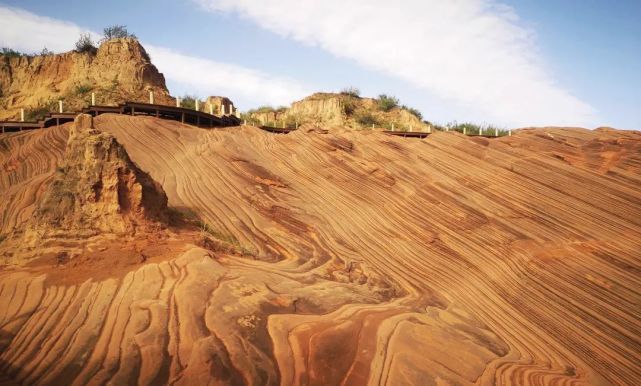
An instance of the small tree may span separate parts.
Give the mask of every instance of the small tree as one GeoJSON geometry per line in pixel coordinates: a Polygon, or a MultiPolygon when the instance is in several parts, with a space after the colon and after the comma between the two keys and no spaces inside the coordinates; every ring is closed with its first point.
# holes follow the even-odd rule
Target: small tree
{"type": "Polygon", "coordinates": [[[82,33],[79,38],[75,45],[76,49],[75,51],[81,53],[89,52],[90,53],[94,53],[98,50],[97,49],[94,43],[91,39],[91,38],[90,34],[86,33],[82,33]]]}
{"type": "Polygon", "coordinates": [[[389,111],[398,106],[399,102],[397,98],[393,96],[389,96],[385,94],[380,94],[378,98],[378,106],[380,110],[385,111],[389,111]]]}
{"type": "Polygon", "coordinates": [[[125,25],[114,25],[112,26],[108,26],[103,29],[103,38],[101,39],[101,43],[112,39],[121,38],[131,38],[138,39],[134,34],[130,34],[127,29],[125,25]]]}

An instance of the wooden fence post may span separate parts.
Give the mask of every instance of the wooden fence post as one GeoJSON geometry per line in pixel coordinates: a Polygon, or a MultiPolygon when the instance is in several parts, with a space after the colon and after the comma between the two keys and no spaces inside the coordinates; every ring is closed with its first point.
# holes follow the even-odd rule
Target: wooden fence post
{"type": "Polygon", "coordinates": [[[154,104],[154,96],[153,91],[149,91],[149,102],[150,104],[154,104]]]}
{"type": "Polygon", "coordinates": [[[59,113],[63,113],[63,101],[61,100],[59,100],[59,113]]]}
{"type": "Polygon", "coordinates": [[[21,122],[24,122],[25,121],[25,117],[24,108],[21,108],[21,122]]]}
{"type": "Polygon", "coordinates": [[[97,105],[95,103],[95,92],[92,92],[91,95],[91,105],[93,106],[97,105]]]}

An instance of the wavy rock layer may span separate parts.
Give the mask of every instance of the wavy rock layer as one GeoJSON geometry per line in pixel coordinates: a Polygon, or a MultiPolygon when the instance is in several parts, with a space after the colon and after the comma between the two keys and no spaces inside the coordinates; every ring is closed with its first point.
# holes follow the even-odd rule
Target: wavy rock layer
{"type": "MultiPolygon", "coordinates": [[[[7,267],[0,275],[0,371],[5,378],[30,384],[216,383],[243,384],[636,384],[641,382],[641,284],[641,134],[608,130],[553,129],[524,130],[500,139],[469,138],[455,133],[440,133],[419,141],[369,132],[300,130],[282,137],[248,127],[206,131],[152,118],[104,115],[95,120],[97,128],[114,135],[137,164],[163,185],[171,206],[201,218],[212,235],[238,245],[246,257],[216,253],[188,245],[172,259],[134,266],[126,276],[67,285],[49,283],[50,273],[34,267],[7,267]]],[[[61,156],[67,134],[65,127],[0,137],[1,234],[26,221],[61,156]]]]}

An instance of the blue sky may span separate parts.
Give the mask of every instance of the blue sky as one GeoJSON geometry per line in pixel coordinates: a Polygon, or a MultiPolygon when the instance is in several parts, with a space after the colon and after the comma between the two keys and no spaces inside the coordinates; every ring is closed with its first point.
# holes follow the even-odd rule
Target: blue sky
{"type": "Polygon", "coordinates": [[[105,25],[124,24],[146,45],[154,62],[165,75],[171,94],[228,95],[243,109],[265,104],[286,104],[315,91],[336,91],[347,86],[357,86],[365,97],[386,93],[396,95],[405,104],[419,108],[426,119],[440,123],[470,121],[512,127],[535,125],[575,125],[593,128],[602,125],[641,130],[641,1],[566,0],[562,1],[515,0],[499,2],[484,0],[461,0],[454,2],[403,0],[397,2],[318,0],[242,0],[112,1],[108,2],[66,1],[0,1],[0,12],[6,12],[0,25],[0,45],[28,51],[44,46],[59,52],[71,48],[79,30],[100,32],[105,25]],[[46,33],[30,32],[30,28],[43,28],[46,33]],[[21,36],[11,31],[26,30],[21,36]]]}

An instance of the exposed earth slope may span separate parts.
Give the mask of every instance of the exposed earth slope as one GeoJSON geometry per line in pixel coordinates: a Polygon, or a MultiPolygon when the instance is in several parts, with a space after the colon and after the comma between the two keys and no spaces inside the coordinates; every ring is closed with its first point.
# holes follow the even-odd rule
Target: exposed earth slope
{"type": "MultiPolygon", "coordinates": [[[[551,128],[519,131],[513,136],[494,139],[464,137],[456,132],[437,133],[423,140],[398,138],[374,131],[322,130],[306,126],[287,135],[275,135],[250,127],[204,130],[152,118],[104,115],[93,120],[97,130],[114,135],[134,163],[162,186],[174,211],[200,224],[200,230],[172,228],[156,246],[140,245],[135,236],[121,240],[143,251],[146,258],[132,261],[108,274],[88,273],[82,262],[119,262],[121,254],[87,249],[73,259],[52,262],[41,258],[23,264],[12,253],[10,237],[1,242],[4,266],[0,274],[0,375],[25,384],[338,384],[516,384],[641,384],[641,135],[637,132],[551,128]]],[[[48,129],[0,136],[0,236],[5,237],[26,227],[63,161],[71,124],[48,129]]]]}
{"type": "Polygon", "coordinates": [[[152,63],[144,47],[135,38],[119,38],[103,42],[96,52],[77,52],[73,51],[60,54],[11,56],[0,55],[0,120],[18,120],[20,116],[20,109],[24,107],[27,120],[36,119],[38,115],[58,110],[58,100],[64,100],[64,111],[79,111],[91,103],[91,92],[95,93],[97,105],[114,105],[127,101],[149,102],[149,92],[153,91],[155,103],[173,105],[174,101],[167,90],[164,77],[152,63]]]}
{"type": "Polygon", "coordinates": [[[379,99],[375,99],[340,93],[327,93],[319,92],[311,95],[301,100],[293,102],[289,108],[284,107],[277,109],[265,107],[249,111],[246,118],[255,123],[263,125],[280,127],[284,125],[291,127],[304,124],[312,124],[326,128],[341,127],[348,127],[356,129],[383,128],[401,130],[427,131],[430,126],[422,120],[417,110],[411,110],[405,106],[389,106],[382,108],[379,103],[379,99]]]}

